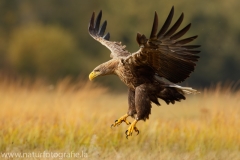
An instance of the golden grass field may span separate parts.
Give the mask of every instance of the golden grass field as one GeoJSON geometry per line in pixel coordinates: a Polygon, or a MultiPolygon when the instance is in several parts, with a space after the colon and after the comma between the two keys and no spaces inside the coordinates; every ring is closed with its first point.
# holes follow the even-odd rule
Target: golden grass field
{"type": "MultiPolygon", "coordinates": [[[[0,80],[0,153],[14,152],[18,153],[33,152],[37,153],[46,151],[50,152],[73,152],[86,153],[87,157],[81,159],[128,159],[132,160],[139,159],[184,160],[240,160],[240,91],[231,92],[230,87],[222,87],[218,86],[211,89],[202,90],[200,94],[187,96],[187,100],[181,102],[174,105],[167,105],[161,100],[161,107],[153,106],[150,119],[145,122],[141,121],[136,125],[140,131],[139,136],[134,135],[126,140],[125,133],[128,126],[124,124],[111,129],[110,127],[113,122],[121,116],[126,113],[128,107],[127,102],[127,92],[123,94],[112,93],[107,90],[92,83],[81,83],[70,86],[68,79],[64,79],[55,86],[47,86],[40,82],[36,82],[30,85],[26,82],[18,81],[0,80]]],[[[0,159],[7,159],[1,156],[0,159]]],[[[130,117],[128,120],[133,121],[130,117]]]]}

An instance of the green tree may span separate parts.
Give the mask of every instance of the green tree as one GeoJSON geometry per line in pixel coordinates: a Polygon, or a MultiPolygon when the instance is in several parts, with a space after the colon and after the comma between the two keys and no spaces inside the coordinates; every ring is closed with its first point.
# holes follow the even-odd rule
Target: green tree
{"type": "Polygon", "coordinates": [[[22,75],[33,76],[38,76],[46,78],[50,80],[55,80],[62,77],[69,75],[75,76],[79,74],[81,66],[81,60],[77,46],[75,41],[73,37],[68,32],[63,29],[59,27],[53,26],[45,26],[37,24],[32,25],[24,26],[15,30],[10,38],[8,50],[9,55],[8,56],[10,64],[14,69],[22,75]]]}

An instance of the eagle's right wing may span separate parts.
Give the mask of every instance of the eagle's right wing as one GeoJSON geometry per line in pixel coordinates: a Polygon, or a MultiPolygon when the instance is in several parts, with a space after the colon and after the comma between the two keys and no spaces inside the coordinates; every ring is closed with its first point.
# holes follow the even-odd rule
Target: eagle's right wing
{"type": "Polygon", "coordinates": [[[94,39],[98,41],[103,45],[107,47],[111,52],[110,57],[112,58],[125,57],[130,55],[130,51],[129,53],[125,48],[127,46],[124,46],[120,43],[122,42],[115,42],[109,41],[110,37],[110,33],[108,33],[104,35],[105,30],[107,25],[107,21],[104,21],[100,28],[100,23],[102,15],[102,11],[100,11],[96,19],[96,23],[95,20],[95,13],[93,12],[89,25],[88,29],[89,33],[94,39]]]}

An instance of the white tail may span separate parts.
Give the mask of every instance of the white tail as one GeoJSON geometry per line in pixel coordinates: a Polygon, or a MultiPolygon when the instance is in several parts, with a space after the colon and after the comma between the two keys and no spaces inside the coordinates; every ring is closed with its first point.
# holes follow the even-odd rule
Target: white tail
{"type": "Polygon", "coordinates": [[[168,87],[171,87],[179,89],[185,93],[183,94],[196,94],[200,93],[200,92],[196,90],[191,88],[192,87],[183,87],[175,84],[169,81],[163,77],[161,77],[157,75],[154,76],[156,80],[160,82],[164,82],[168,87]]]}
{"type": "Polygon", "coordinates": [[[200,93],[200,92],[190,87],[183,87],[175,84],[172,84],[168,86],[170,87],[177,88],[181,90],[186,94],[196,94],[200,93]]]}

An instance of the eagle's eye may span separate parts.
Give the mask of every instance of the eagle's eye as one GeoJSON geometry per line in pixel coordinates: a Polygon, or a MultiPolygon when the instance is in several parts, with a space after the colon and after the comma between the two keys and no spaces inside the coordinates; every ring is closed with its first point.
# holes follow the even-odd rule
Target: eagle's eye
{"type": "Polygon", "coordinates": [[[100,72],[100,70],[99,69],[95,69],[94,72],[100,72]]]}

